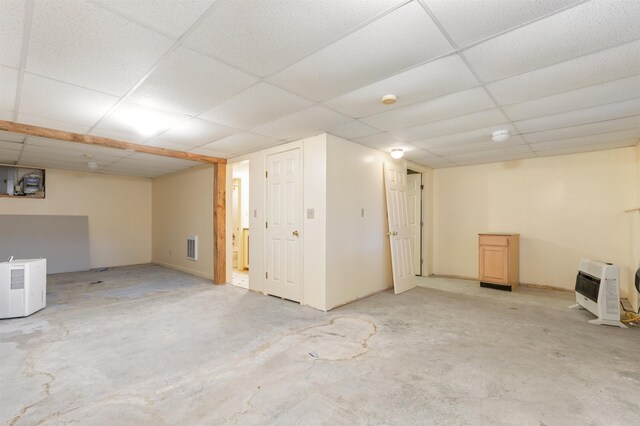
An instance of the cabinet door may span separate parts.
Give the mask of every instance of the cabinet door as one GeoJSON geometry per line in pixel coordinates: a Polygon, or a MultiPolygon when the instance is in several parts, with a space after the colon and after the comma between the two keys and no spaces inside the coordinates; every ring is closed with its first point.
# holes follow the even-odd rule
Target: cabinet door
{"type": "Polygon", "coordinates": [[[486,282],[502,284],[508,284],[509,270],[509,256],[507,247],[499,246],[479,246],[480,268],[480,280],[486,282]]]}

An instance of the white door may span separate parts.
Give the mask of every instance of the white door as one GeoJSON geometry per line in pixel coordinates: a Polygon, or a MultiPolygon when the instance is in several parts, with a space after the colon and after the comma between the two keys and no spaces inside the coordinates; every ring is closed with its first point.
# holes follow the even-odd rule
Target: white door
{"type": "Polygon", "coordinates": [[[408,217],[407,194],[408,187],[406,166],[390,162],[384,162],[384,173],[388,221],[392,263],[392,269],[395,295],[416,287],[412,264],[411,233],[408,217]]]}
{"type": "Polygon", "coordinates": [[[267,186],[266,245],[267,261],[265,289],[267,293],[294,301],[300,302],[302,297],[301,248],[302,202],[300,160],[300,150],[296,149],[267,156],[267,186]]]}
{"type": "Polygon", "coordinates": [[[411,234],[412,262],[413,270],[415,275],[421,275],[421,251],[422,211],[421,206],[422,200],[421,179],[422,175],[417,173],[407,175],[408,188],[407,192],[408,214],[408,220],[411,234]]]}

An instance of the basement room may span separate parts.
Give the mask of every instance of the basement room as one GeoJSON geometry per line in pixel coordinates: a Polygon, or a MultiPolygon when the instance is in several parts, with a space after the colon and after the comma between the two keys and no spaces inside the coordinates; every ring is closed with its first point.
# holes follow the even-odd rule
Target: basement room
{"type": "Polygon", "coordinates": [[[640,0],[0,0],[0,425],[24,425],[637,425],[640,407],[640,0]]]}

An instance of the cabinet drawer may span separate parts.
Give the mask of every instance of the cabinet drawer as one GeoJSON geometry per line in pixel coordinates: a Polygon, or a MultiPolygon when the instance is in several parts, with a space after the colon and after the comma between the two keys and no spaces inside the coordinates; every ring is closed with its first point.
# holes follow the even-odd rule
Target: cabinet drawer
{"type": "Polygon", "coordinates": [[[479,235],[479,245],[505,246],[509,246],[509,237],[501,235],[479,235]]]}

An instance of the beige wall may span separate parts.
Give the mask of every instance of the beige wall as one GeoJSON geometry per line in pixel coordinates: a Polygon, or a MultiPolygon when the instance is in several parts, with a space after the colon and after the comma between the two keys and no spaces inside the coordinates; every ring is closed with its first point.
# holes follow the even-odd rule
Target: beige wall
{"type": "Polygon", "coordinates": [[[153,179],[152,222],[152,262],[207,278],[213,279],[213,197],[214,167],[210,165],[203,165],[153,179]],[[198,261],[186,259],[186,237],[191,234],[198,235],[198,261]]]}
{"type": "Polygon", "coordinates": [[[383,171],[383,163],[390,158],[382,152],[327,134],[327,157],[326,248],[327,264],[326,268],[327,308],[329,309],[391,287],[392,283],[389,241],[386,233],[387,229],[383,171]],[[360,214],[364,208],[364,217],[360,214]]]}
{"type": "Polygon", "coordinates": [[[477,234],[483,232],[512,232],[521,234],[520,280],[524,283],[540,284],[572,290],[579,258],[583,257],[612,262],[621,266],[622,291],[626,293],[632,270],[629,260],[630,235],[628,223],[624,211],[636,202],[636,189],[634,184],[637,160],[635,147],[612,150],[436,170],[434,178],[434,272],[438,274],[477,277],[477,234]]]}
{"type": "Polygon", "coordinates": [[[0,198],[0,214],[37,215],[72,215],[89,216],[89,225],[90,260],[92,268],[133,264],[148,263],[151,259],[151,179],[143,178],[48,169],[46,169],[46,199],[38,199],[0,198]]]}
{"type": "MultiPolygon", "coordinates": [[[[635,147],[636,155],[636,179],[635,183],[636,189],[636,204],[629,207],[632,211],[628,213],[629,228],[631,236],[629,260],[633,274],[636,269],[640,268],[640,143],[635,147]]],[[[629,299],[637,313],[639,309],[640,301],[640,296],[635,288],[635,277],[633,275],[628,284],[628,291],[629,299]]]]}

